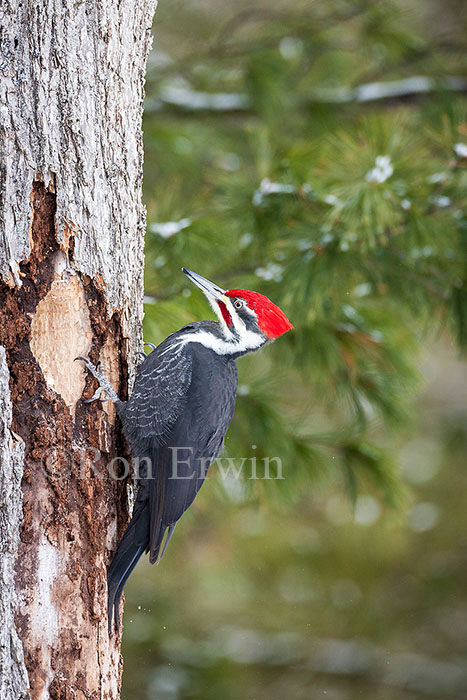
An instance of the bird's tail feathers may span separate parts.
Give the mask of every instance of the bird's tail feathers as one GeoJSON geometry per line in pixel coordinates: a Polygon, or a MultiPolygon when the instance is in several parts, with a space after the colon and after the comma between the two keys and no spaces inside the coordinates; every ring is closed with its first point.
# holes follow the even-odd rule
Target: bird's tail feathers
{"type": "Polygon", "coordinates": [[[161,524],[160,527],[157,538],[157,542],[155,547],[150,549],[150,564],[159,564],[163,557],[176,526],[176,522],[172,524],[168,525],[161,524]],[[165,540],[164,542],[164,537],[166,534],[165,540]],[[162,553],[160,551],[162,546],[162,553]]]}
{"type": "Polygon", "coordinates": [[[107,576],[108,590],[108,621],[109,633],[111,635],[113,618],[118,632],[119,627],[119,605],[125,584],[140,558],[147,548],[148,542],[148,518],[143,511],[131,520],[121,540],[110,565],[107,576]]]}

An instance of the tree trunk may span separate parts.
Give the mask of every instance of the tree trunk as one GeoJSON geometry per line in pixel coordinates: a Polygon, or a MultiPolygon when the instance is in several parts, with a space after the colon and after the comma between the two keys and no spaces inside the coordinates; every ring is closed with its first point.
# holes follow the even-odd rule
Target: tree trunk
{"type": "Polygon", "coordinates": [[[84,402],[96,388],[74,357],[82,355],[101,362],[116,391],[124,398],[141,340],[145,214],[141,199],[142,163],[141,123],[146,59],[151,41],[151,23],[157,0],[4,0],[0,13],[0,177],[0,456],[0,700],[118,698],[121,672],[120,637],[107,635],[106,567],[128,517],[128,496],[125,483],[109,465],[114,457],[125,455],[112,405],[84,402]]]}

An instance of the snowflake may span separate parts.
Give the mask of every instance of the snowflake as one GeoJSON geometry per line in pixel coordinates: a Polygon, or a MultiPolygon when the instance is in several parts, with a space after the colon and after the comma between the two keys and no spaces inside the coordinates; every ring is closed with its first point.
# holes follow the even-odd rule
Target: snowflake
{"type": "Polygon", "coordinates": [[[191,225],[191,219],[187,218],[184,218],[178,221],[174,221],[157,223],[152,224],[150,227],[151,232],[159,234],[163,238],[169,238],[191,225]]]}
{"type": "Polygon", "coordinates": [[[390,155],[386,155],[382,156],[380,155],[376,157],[375,163],[375,167],[367,172],[365,178],[369,182],[383,183],[392,176],[394,169],[391,163],[390,155]]]}

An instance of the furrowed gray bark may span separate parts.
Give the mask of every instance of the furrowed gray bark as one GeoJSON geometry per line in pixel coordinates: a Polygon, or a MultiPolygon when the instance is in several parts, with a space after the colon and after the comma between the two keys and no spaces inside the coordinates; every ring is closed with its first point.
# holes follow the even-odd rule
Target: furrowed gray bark
{"type": "Polygon", "coordinates": [[[0,491],[1,576],[0,581],[0,700],[89,698],[118,699],[121,673],[120,638],[107,636],[105,575],[111,553],[128,517],[127,489],[108,472],[109,460],[124,453],[112,406],[84,403],[95,387],[74,357],[87,354],[95,363],[101,360],[114,387],[124,399],[141,339],[145,214],[141,198],[143,152],[141,126],[146,61],[151,42],[151,24],[157,0],[32,0],[4,0],[0,10],[0,445],[1,462],[0,491]]]}
{"type": "Polygon", "coordinates": [[[9,387],[9,375],[5,350],[0,346],[0,460],[1,464],[0,479],[0,655],[0,699],[14,698],[21,700],[27,697],[28,680],[24,661],[22,645],[18,637],[14,622],[14,615],[17,604],[14,581],[14,566],[19,543],[19,530],[22,518],[22,495],[20,487],[23,469],[24,451],[24,443],[11,433],[12,411],[9,387]]]}

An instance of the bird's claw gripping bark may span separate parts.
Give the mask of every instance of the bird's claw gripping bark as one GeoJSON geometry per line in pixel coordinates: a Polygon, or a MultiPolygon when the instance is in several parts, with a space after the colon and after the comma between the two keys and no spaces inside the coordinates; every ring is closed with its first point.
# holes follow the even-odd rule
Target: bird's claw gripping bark
{"type": "Polygon", "coordinates": [[[114,402],[119,401],[119,398],[109,382],[104,375],[104,368],[100,361],[96,368],[89,359],[81,356],[79,356],[74,359],[83,361],[87,368],[94,378],[98,381],[99,385],[93,396],[89,399],[85,400],[85,403],[90,403],[100,398],[103,392],[108,396],[100,401],[104,402],[110,399],[114,402]]]}
{"type": "MultiPolygon", "coordinates": [[[[138,351],[136,354],[137,356],[142,358],[142,360],[146,359],[146,358],[148,355],[143,351],[138,351]]],[[[144,341],[143,346],[148,346],[152,349],[150,350],[153,351],[155,350],[157,346],[152,343],[145,342],[144,341]]]]}
{"type": "Polygon", "coordinates": [[[98,399],[100,399],[102,403],[108,401],[110,397],[102,398],[101,399],[101,394],[105,392],[107,390],[103,387],[99,387],[90,399],[84,400],[85,403],[90,403],[98,399]]]}

